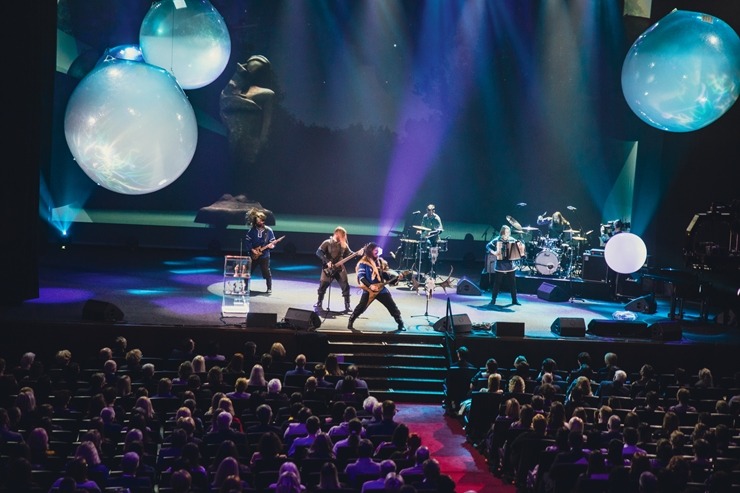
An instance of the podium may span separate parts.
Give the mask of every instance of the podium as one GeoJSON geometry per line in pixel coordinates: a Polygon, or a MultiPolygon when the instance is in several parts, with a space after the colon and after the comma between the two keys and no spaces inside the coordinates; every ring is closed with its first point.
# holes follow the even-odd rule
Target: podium
{"type": "Polygon", "coordinates": [[[235,256],[227,255],[224,259],[223,282],[223,292],[221,317],[245,317],[249,310],[251,267],[252,259],[248,256],[235,256]]]}

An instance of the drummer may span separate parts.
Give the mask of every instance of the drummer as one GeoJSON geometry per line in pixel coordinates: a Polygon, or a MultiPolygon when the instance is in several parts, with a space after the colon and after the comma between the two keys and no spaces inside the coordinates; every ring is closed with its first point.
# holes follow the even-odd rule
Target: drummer
{"type": "Polygon", "coordinates": [[[570,222],[566,220],[561,212],[556,211],[550,216],[546,216],[546,212],[543,214],[538,216],[537,223],[540,226],[546,226],[548,229],[548,237],[555,239],[561,239],[563,234],[567,230],[572,231],[570,222]]]}
{"type": "Polygon", "coordinates": [[[425,230],[420,230],[416,233],[421,234],[421,238],[426,240],[429,246],[435,246],[442,231],[444,230],[440,216],[436,212],[435,204],[429,204],[426,209],[426,213],[422,216],[421,225],[425,230]]]}

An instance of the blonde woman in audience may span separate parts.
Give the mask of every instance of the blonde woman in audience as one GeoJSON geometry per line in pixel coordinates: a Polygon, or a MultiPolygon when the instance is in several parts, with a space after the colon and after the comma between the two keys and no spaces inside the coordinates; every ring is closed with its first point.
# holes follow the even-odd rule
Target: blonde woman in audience
{"type": "Polygon", "coordinates": [[[224,395],[219,399],[218,404],[218,408],[229,413],[232,417],[232,421],[231,428],[240,432],[244,432],[243,427],[241,422],[235,411],[232,400],[228,397],[224,395]]]}
{"type": "Polygon", "coordinates": [[[270,485],[268,490],[274,490],[277,492],[281,487],[281,480],[284,493],[285,492],[300,492],[305,490],[306,488],[302,483],[301,477],[297,463],[290,461],[285,461],[280,467],[278,471],[278,478],[277,482],[270,485]],[[283,480],[283,478],[287,476],[291,478],[283,480]]]}
{"type": "Polygon", "coordinates": [[[207,371],[205,356],[201,355],[197,355],[192,358],[191,364],[193,373],[200,374],[205,374],[207,371]]]}
{"type": "Polygon", "coordinates": [[[267,380],[265,378],[264,369],[261,364],[256,364],[252,367],[248,381],[248,386],[254,388],[262,388],[266,389],[267,384],[267,380]]]}

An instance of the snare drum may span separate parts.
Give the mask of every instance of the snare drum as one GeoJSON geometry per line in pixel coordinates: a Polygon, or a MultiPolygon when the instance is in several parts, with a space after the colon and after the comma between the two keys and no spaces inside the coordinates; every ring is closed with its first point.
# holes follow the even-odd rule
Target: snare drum
{"type": "Polygon", "coordinates": [[[440,253],[443,253],[448,251],[448,240],[440,240],[442,239],[438,240],[436,245],[438,248],[440,253]]]}
{"type": "Polygon", "coordinates": [[[544,249],[536,255],[534,263],[535,268],[540,274],[547,275],[552,275],[556,273],[560,266],[560,261],[558,255],[555,251],[548,249],[544,249]]]}
{"type": "Polygon", "coordinates": [[[418,253],[419,244],[418,240],[402,238],[401,241],[403,249],[403,260],[412,260],[416,258],[418,253]]]}

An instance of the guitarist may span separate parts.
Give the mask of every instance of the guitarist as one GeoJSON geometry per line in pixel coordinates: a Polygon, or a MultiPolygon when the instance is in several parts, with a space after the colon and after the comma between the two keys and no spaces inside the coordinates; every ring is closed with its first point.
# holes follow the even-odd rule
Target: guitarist
{"type": "Polygon", "coordinates": [[[247,232],[245,238],[245,248],[252,255],[251,272],[253,273],[258,265],[265,280],[267,289],[266,294],[272,294],[272,278],[270,268],[270,250],[275,247],[275,236],[273,230],[265,224],[266,215],[262,212],[252,208],[247,214],[247,222],[251,227],[247,232]]]}
{"type": "Polygon", "coordinates": [[[399,331],[405,331],[404,323],[401,317],[401,313],[392,297],[391,293],[386,284],[397,282],[398,278],[390,273],[388,263],[380,257],[380,247],[375,243],[369,243],[364,250],[364,255],[357,264],[356,269],[359,283],[363,290],[360,301],[352,313],[348,322],[348,329],[354,330],[353,323],[367,308],[371,301],[376,298],[383,305],[395,319],[399,331]],[[372,299],[370,295],[371,291],[374,295],[372,299]]]}
{"type": "Polygon", "coordinates": [[[318,299],[314,306],[315,309],[321,309],[325,293],[332,282],[335,278],[340,285],[345,305],[344,311],[347,312],[351,311],[350,300],[350,287],[347,272],[344,263],[338,266],[334,265],[355,254],[349,248],[346,229],[338,225],[334,231],[332,236],[322,242],[315,253],[321,261],[323,266],[320,278],[320,284],[318,288],[318,299]]]}

